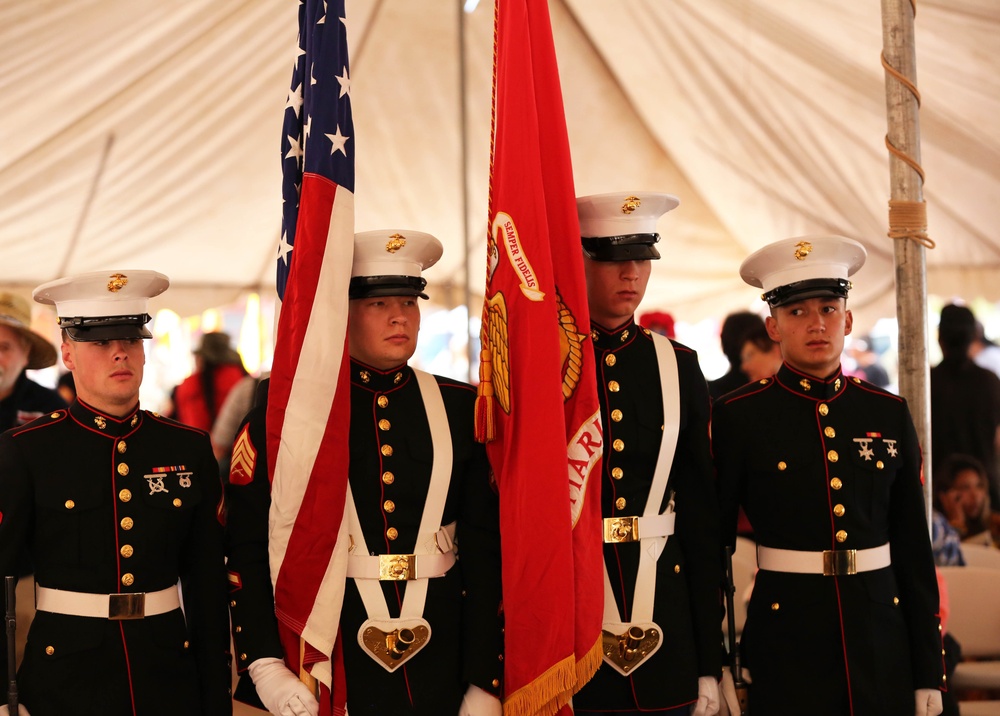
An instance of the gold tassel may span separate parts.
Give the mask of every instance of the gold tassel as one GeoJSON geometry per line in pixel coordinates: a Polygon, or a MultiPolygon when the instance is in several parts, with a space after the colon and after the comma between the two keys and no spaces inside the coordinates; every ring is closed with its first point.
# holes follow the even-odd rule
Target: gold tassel
{"type": "Polygon", "coordinates": [[[481,443],[488,443],[495,439],[496,429],[494,412],[495,408],[494,391],[492,383],[492,353],[484,347],[480,354],[480,383],[477,389],[477,397],[475,403],[475,439],[481,443]]]}

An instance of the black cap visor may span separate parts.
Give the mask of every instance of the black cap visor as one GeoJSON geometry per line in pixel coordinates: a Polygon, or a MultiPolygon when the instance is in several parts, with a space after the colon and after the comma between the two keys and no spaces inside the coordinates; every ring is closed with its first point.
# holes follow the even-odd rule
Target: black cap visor
{"type": "Polygon", "coordinates": [[[418,296],[424,299],[429,299],[423,290],[426,285],[426,279],[419,277],[394,275],[386,276],[357,276],[351,278],[349,286],[349,299],[355,299],[385,296],[418,296]]]}
{"type": "Polygon", "coordinates": [[[845,279],[821,278],[800,281],[777,287],[761,296],[771,307],[778,307],[790,303],[812,298],[820,297],[847,298],[852,283],[845,279]]]}
{"type": "Polygon", "coordinates": [[[651,234],[635,234],[605,237],[582,237],[583,250],[588,257],[596,261],[609,261],[655,260],[661,258],[658,251],[653,245],[661,239],[657,233],[651,234]]]}
{"type": "Polygon", "coordinates": [[[116,316],[93,318],[77,317],[65,318],[59,317],[59,327],[67,332],[68,336],[75,342],[90,342],[131,339],[145,339],[152,338],[152,334],[144,325],[152,319],[148,313],[130,316],[116,316]]]}

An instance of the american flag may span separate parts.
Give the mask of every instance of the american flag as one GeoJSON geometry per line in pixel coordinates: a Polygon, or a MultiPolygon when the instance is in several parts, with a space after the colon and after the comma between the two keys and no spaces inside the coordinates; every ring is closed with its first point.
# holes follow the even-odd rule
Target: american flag
{"type": "Polygon", "coordinates": [[[349,403],[347,336],[348,291],[353,253],[355,160],[344,0],[304,0],[299,7],[299,44],[284,117],[281,145],[283,173],[283,225],[277,260],[277,285],[281,306],[270,385],[267,418],[267,447],[272,500],[269,524],[269,552],[276,611],[289,664],[294,671],[303,666],[328,689],[332,680],[331,656],[336,638],[346,573],[346,546],[341,538],[346,494],[349,403]],[[299,664],[300,644],[304,655],[299,664]]]}

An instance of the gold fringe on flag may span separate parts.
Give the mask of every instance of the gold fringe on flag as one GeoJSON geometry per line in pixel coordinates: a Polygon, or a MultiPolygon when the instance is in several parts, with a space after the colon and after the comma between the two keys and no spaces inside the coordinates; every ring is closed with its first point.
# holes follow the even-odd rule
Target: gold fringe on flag
{"type": "Polygon", "coordinates": [[[533,681],[504,698],[503,711],[504,716],[554,716],[562,706],[568,703],[573,693],[576,670],[573,656],[569,656],[555,664],[533,681]]]}
{"type": "Polygon", "coordinates": [[[603,641],[600,633],[595,643],[587,653],[576,664],[576,677],[577,679],[574,693],[578,692],[597,672],[601,665],[603,660],[603,653],[602,649],[603,641]]]}

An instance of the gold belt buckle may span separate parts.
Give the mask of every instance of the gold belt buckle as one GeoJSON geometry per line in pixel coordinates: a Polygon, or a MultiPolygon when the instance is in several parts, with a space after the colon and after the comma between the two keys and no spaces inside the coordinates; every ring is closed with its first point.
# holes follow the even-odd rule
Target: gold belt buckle
{"type": "Polygon", "coordinates": [[[605,518],[603,521],[605,543],[619,543],[634,542],[639,540],[639,517],[633,517],[605,518]]]}
{"type": "Polygon", "coordinates": [[[409,554],[383,554],[379,556],[379,581],[404,581],[416,579],[415,559],[415,555],[409,554]]]}
{"type": "Polygon", "coordinates": [[[824,576],[838,576],[853,575],[857,573],[856,549],[850,549],[848,550],[827,550],[823,552],[823,572],[824,576]]]}
{"type": "Polygon", "coordinates": [[[109,609],[108,620],[131,620],[144,618],[144,603],[145,593],[119,593],[109,595],[109,609]]]}

